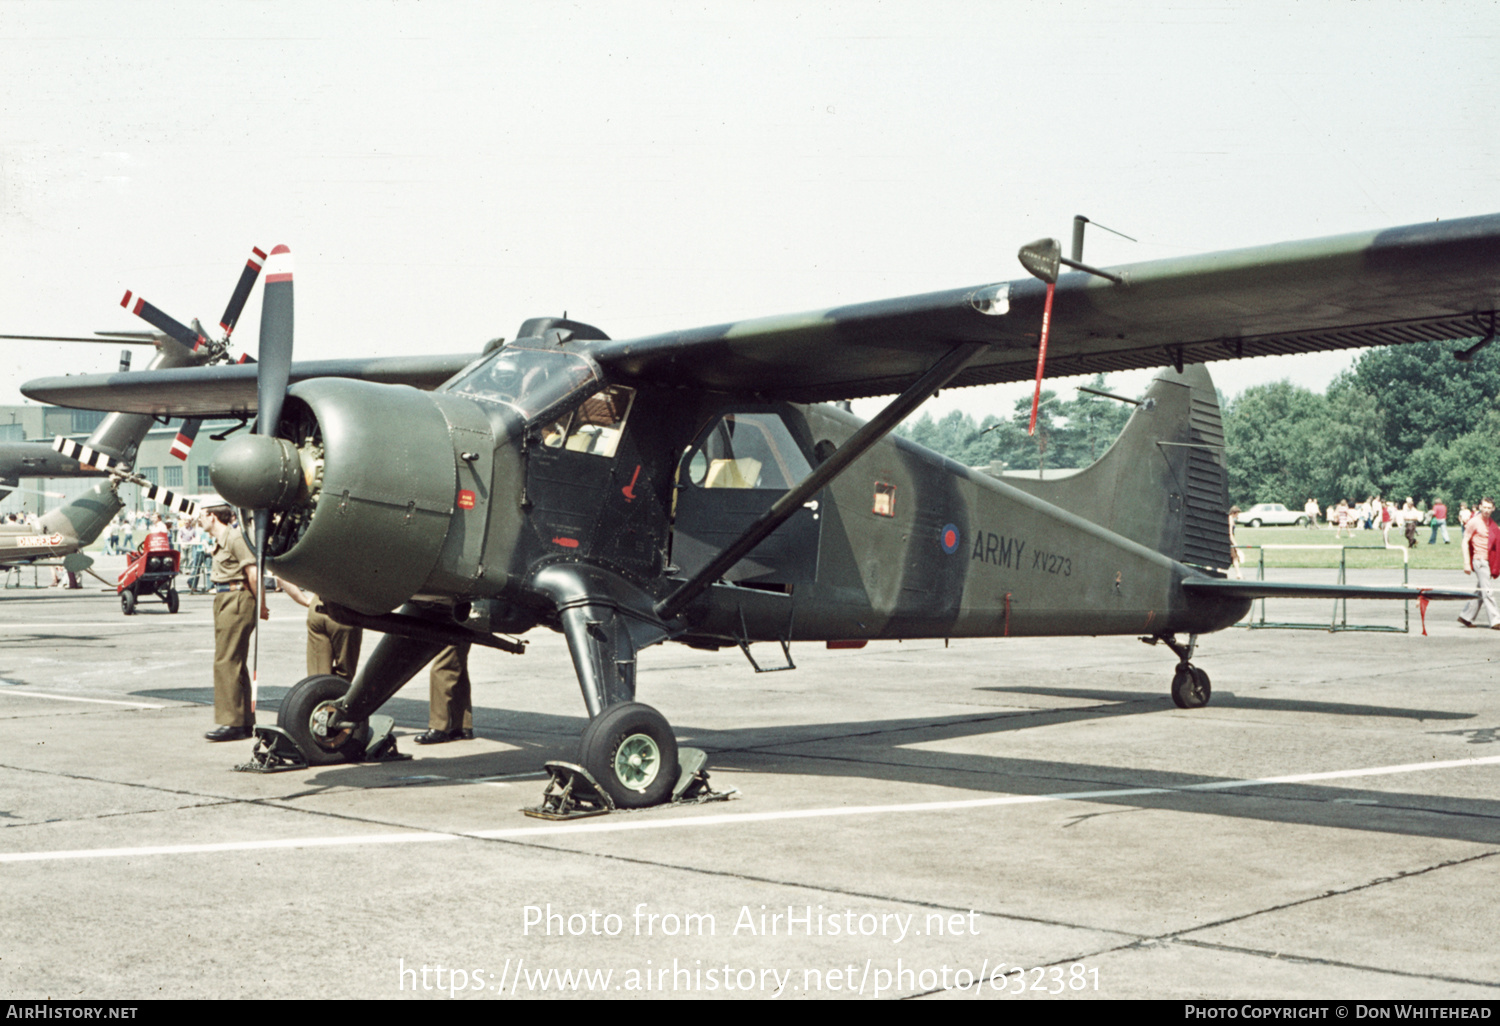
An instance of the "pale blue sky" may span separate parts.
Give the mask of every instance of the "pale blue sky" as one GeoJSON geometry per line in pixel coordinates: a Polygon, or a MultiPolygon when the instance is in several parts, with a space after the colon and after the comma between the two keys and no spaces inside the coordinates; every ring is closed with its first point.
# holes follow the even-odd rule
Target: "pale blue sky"
{"type": "MultiPolygon", "coordinates": [[[[0,0],[0,332],[72,333],[143,326],[116,305],[127,287],[180,318],[216,322],[251,245],[290,244],[297,258],[299,357],[472,350],[531,316],[567,312],[618,337],[1018,277],[1015,249],[1040,235],[1066,236],[1077,212],[1140,238],[1139,244],[1093,233],[1087,258],[1107,264],[1500,211],[1500,4],[1484,3],[806,3],[94,2],[0,0]]],[[[0,353],[0,402],[17,402],[19,382],[41,374],[113,368],[117,350],[10,343],[0,353]]],[[[1288,376],[1320,389],[1349,359],[1337,354],[1216,365],[1225,392],[1288,376]]],[[[1005,412],[1023,387],[947,391],[936,407],[1005,412]]],[[[253,299],[237,334],[253,349],[259,300],[253,299]]]]}

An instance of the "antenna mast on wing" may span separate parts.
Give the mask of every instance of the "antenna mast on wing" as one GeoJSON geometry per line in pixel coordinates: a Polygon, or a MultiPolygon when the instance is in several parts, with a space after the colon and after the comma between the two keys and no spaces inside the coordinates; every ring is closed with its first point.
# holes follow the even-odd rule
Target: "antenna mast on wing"
{"type": "MultiPolygon", "coordinates": [[[[1038,414],[1055,289],[1060,265],[1064,265],[1108,280],[1119,285],[1126,284],[1123,277],[1081,263],[1083,247],[1084,226],[1092,222],[1082,215],[1076,215],[1074,221],[1071,259],[1061,257],[1061,244],[1054,238],[1041,239],[1022,247],[1017,257],[1028,272],[1047,284],[1039,343],[1033,402],[1027,436],[1034,435],[1038,414]]],[[[1099,224],[1098,226],[1124,238],[1131,238],[1099,224]]]]}

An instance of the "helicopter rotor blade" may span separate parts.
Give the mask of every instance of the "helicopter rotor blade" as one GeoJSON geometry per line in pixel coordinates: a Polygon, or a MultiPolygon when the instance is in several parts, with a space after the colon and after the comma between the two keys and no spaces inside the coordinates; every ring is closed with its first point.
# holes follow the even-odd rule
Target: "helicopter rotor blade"
{"type": "Polygon", "coordinates": [[[170,455],[182,461],[186,461],[188,457],[202,423],[202,418],[186,418],[170,446],[170,455]]]}
{"type": "Polygon", "coordinates": [[[221,320],[220,325],[224,332],[226,340],[231,336],[268,254],[256,247],[252,247],[252,253],[238,281],[221,320]]]}
{"type": "Polygon", "coordinates": [[[127,290],[120,305],[130,311],[195,352],[208,341],[201,334],[184,325],[140,297],[127,290]]]}

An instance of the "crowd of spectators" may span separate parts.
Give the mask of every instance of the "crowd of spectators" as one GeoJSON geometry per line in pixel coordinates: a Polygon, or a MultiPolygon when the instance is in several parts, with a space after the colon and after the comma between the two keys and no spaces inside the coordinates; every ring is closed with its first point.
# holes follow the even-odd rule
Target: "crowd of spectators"
{"type": "MultiPolygon", "coordinates": [[[[1345,499],[1321,509],[1315,498],[1309,498],[1304,507],[1308,529],[1317,528],[1320,524],[1334,530],[1336,537],[1354,537],[1357,530],[1381,531],[1383,543],[1389,546],[1393,529],[1412,549],[1419,543],[1419,528],[1424,525],[1431,528],[1427,544],[1436,544],[1440,532],[1445,545],[1451,543],[1448,527],[1450,516],[1449,508],[1441,497],[1434,497],[1430,505],[1417,503],[1409,495],[1400,506],[1393,500],[1371,495],[1367,500],[1355,503],[1345,499]]],[[[1460,503],[1457,523],[1461,528],[1473,514],[1474,506],[1465,501],[1460,503]]]]}

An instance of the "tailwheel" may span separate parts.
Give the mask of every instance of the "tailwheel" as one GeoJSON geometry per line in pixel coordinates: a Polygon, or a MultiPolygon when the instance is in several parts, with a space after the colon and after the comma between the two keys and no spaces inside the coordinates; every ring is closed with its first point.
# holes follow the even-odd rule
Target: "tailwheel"
{"type": "Polygon", "coordinates": [[[126,588],[120,592],[120,599],[123,614],[127,616],[134,614],[136,607],[136,596],[133,588],[126,588]]]}
{"type": "Polygon", "coordinates": [[[641,808],[663,803],[670,798],[679,774],[677,741],[668,722],[657,710],[643,703],[627,702],[612,706],[595,717],[584,731],[580,744],[580,763],[608,793],[617,808],[641,808]]]}
{"type": "Polygon", "coordinates": [[[281,703],[276,725],[291,736],[310,765],[325,765],[358,761],[364,756],[368,732],[367,724],[345,725],[343,710],[339,703],[350,687],[349,682],[334,675],[317,675],[303,679],[289,691],[281,703]]]}
{"type": "Polygon", "coordinates": [[[1201,669],[1186,663],[1179,665],[1173,679],[1171,690],[1173,700],[1177,707],[1185,709],[1200,708],[1207,705],[1211,696],[1211,688],[1209,676],[1201,669]]]}

